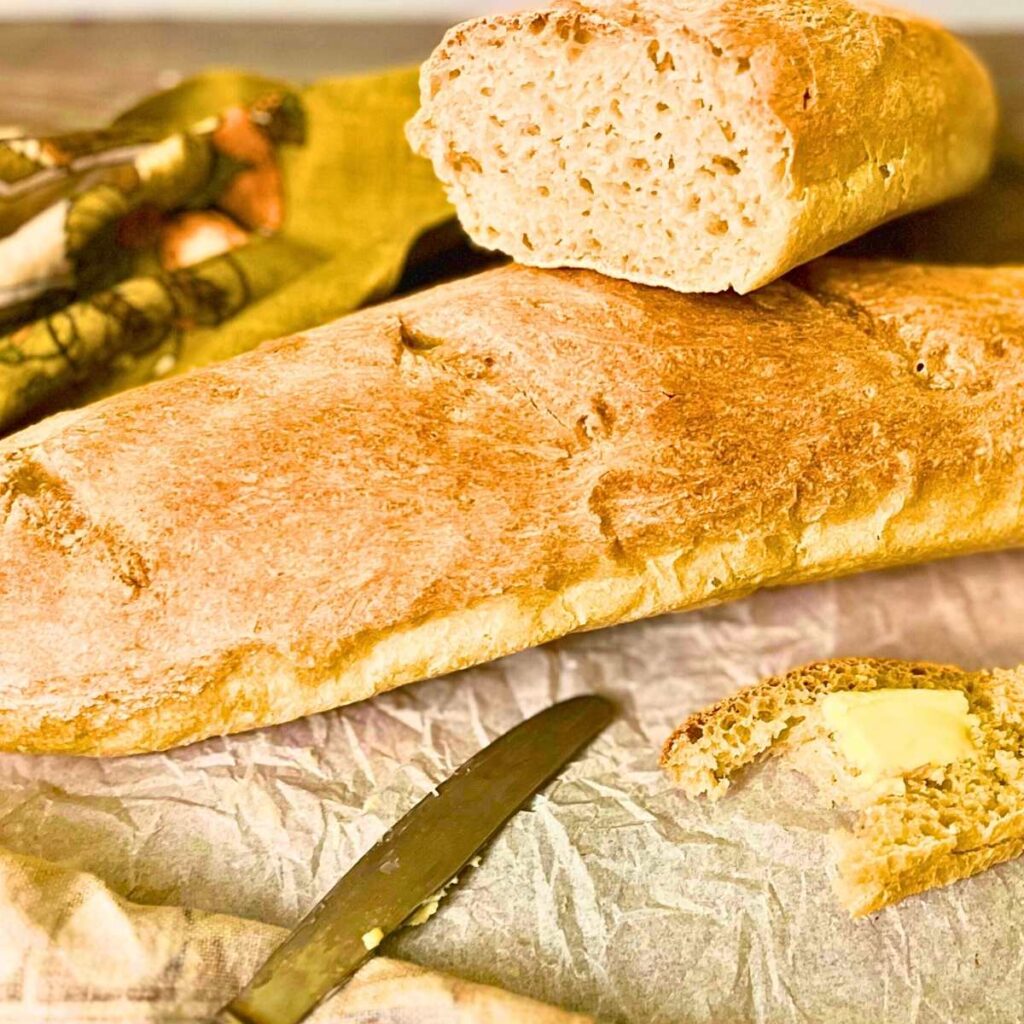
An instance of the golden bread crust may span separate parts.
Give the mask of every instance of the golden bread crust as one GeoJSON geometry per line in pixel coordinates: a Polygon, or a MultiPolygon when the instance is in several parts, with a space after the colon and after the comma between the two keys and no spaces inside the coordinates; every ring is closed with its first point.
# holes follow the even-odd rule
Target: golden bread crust
{"type": "Polygon", "coordinates": [[[299,717],[584,629],[737,597],[754,589],[1021,542],[1024,537],[1024,269],[979,270],[824,261],[799,284],[781,282],[749,297],[680,295],[579,272],[504,268],[357,314],[197,373],[150,386],[53,418],[0,443],[0,747],[110,755],[150,750],[299,717]],[[944,340],[900,326],[909,307],[944,340]]]}

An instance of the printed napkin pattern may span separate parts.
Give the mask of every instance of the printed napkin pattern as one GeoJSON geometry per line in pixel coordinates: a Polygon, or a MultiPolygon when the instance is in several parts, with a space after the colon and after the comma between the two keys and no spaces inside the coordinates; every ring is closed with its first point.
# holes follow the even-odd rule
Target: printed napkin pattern
{"type": "Polygon", "coordinates": [[[50,138],[14,138],[0,142],[0,432],[9,430],[53,411],[244,351],[266,338],[302,329],[349,311],[392,290],[415,239],[452,215],[427,163],[410,154],[401,129],[417,105],[415,72],[398,72],[321,82],[302,89],[264,78],[234,73],[208,73],[141,103],[104,130],[50,138]]]}

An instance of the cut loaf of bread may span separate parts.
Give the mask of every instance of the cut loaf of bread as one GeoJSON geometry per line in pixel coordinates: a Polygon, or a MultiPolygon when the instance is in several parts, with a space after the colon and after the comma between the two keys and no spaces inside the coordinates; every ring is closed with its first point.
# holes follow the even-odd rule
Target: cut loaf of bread
{"type": "Polygon", "coordinates": [[[867,914],[916,893],[970,876],[1024,852],[1024,669],[969,672],[946,666],[889,660],[846,659],[813,664],[761,682],[688,718],[665,745],[661,763],[689,796],[722,796],[736,772],[763,756],[785,752],[816,784],[824,797],[850,813],[851,826],[834,831],[838,873],[835,884],[840,902],[855,916],[867,914]],[[845,762],[822,718],[821,699],[827,693],[878,688],[956,689],[966,694],[970,714],[977,717],[971,728],[977,755],[939,768],[925,767],[906,775],[902,791],[865,796],[857,784],[856,769],[845,762]]]}
{"type": "Polygon", "coordinates": [[[993,88],[983,67],[967,48],[936,24],[877,5],[840,0],[562,0],[548,7],[475,20],[452,29],[422,71],[422,105],[408,132],[415,149],[431,160],[468,232],[477,243],[538,267],[585,267],[628,280],[686,291],[752,290],[886,220],[966,191],[984,175],[991,159],[996,112],[993,88]]]}
{"type": "Polygon", "coordinates": [[[754,589],[1024,542],[1024,269],[941,268],[826,261],[750,296],[690,296],[630,284],[584,271],[546,271],[510,266],[364,311],[198,372],[135,390],[48,420],[0,442],[0,748],[104,754],[149,750],[296,718],[586,629],[741,596],[754,589]]]}

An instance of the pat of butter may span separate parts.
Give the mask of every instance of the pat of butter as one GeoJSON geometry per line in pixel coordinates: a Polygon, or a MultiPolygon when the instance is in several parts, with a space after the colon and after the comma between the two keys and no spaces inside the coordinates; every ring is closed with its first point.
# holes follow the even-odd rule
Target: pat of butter
{"type": "Polygon", "coordinates": [[[968,714],[968,704],[965,694],[958,690],[883,688],[869,691],[849,691],[828,694],[821,702],[824,720],[846,761],[858,769],[866,781],[900,776],[925,766],[941,766],[972,755],[975,751],[969,727],[976,718],[968,714]]]}
{"type": "Polygon", "coordinates": [[[363,944],[367,951],[371,952],[379,946],[384,937],[384,931],[378,926],[363,934],[362,939],[363,944]]]}

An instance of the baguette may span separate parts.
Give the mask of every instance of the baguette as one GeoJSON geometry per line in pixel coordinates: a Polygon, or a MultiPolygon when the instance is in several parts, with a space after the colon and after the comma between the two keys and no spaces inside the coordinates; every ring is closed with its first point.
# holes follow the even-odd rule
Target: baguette
{"type": "Polygon", "coordinates": [[[452,29],[422,70],[420,111],[407,130],[414,149],[431,160],[467,232],[479,245],[511,254],[520,263],[542,267],[584,267],[633,281],[688,291],[751,290],[895,216],[965,192],[985,174],[991,160],[996,113],[993,87],[984,68],[967,48],[936,24],[877,5],[838,0],[563,0],[524,12],[477,19],[452,29]]]}
{"type": "Polygon", "coordinates": [[[691,716],[666,743],[661,764],[690,796],[722,796],[736,772],[762,755],[787,752],[817,784],[824,796],[852,815],[851,827],[834,831],[837,873],[835,884],[838,900],[855,916],[867,914],[919,892],[963,879],[1021,854],[1024,843],[1024,669],[972,672],[930,664],[866,659],[845,659],[815,664],[764,681],[691,716]],[[905,777],[900,791],[879,793],[864,800],[828,733],[821,711],[821,697],[830,692],[883,688],[955,689],[964,693],[975,721],[976,756],[941,767],[918,770],[905,777]]]}
{"type": "Polygon", "coordinates": [[[750,296],[687,296],[578,271],[541,271],[511,265],[368,310],[211,367],[50,418],[0,443],[0,748],[24,751],[117,754],[151,750],[300,717],[585,629],[738,597],[759,588],[1019,543],[1024,539],[1024,268],[949,268],[828,260],[750,296]]]}

